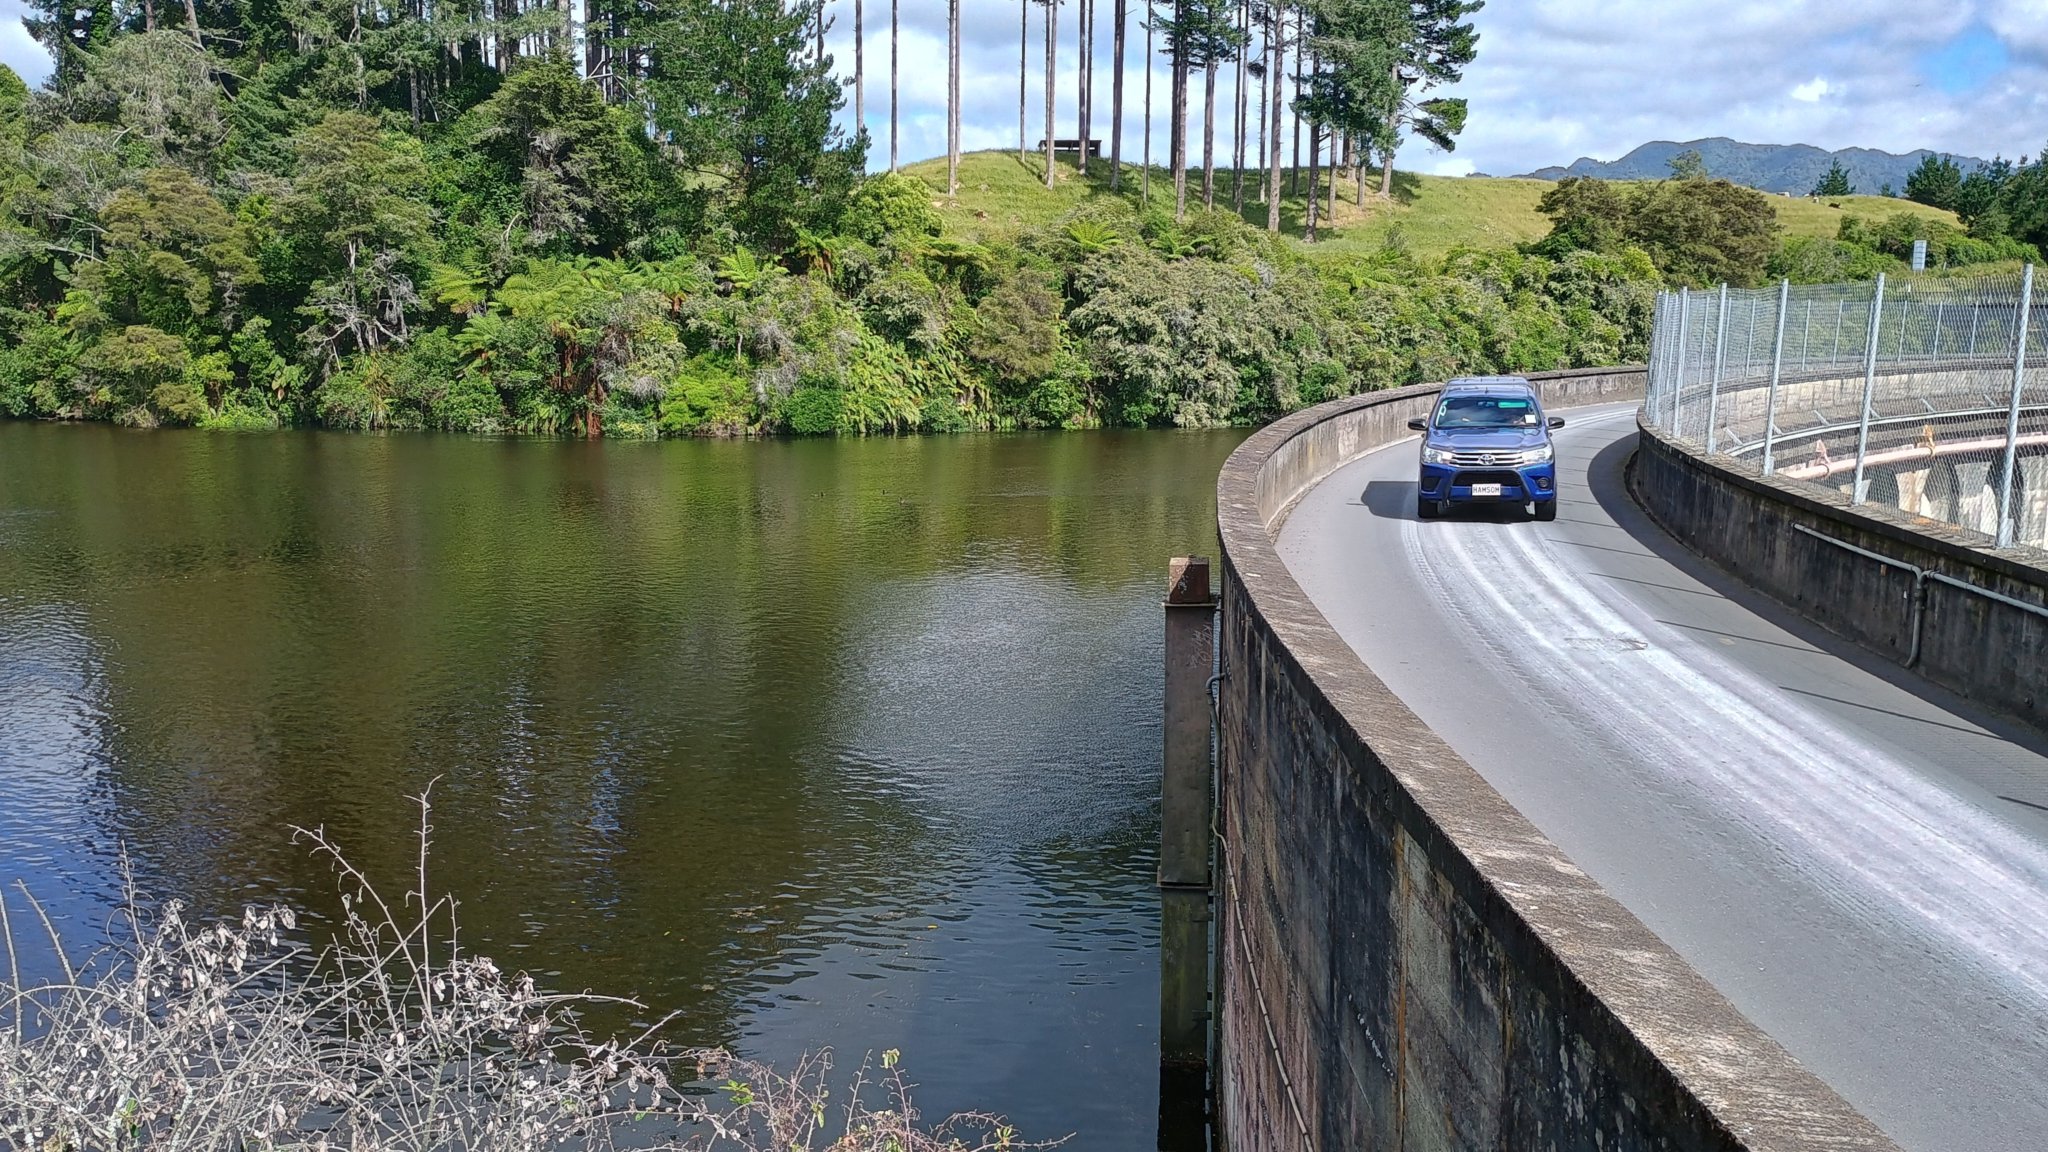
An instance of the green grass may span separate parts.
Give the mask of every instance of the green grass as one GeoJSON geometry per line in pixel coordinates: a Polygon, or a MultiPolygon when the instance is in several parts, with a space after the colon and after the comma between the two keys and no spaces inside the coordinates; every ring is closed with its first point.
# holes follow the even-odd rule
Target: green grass
{"type": "MultiPolygon", "coordinates": [[[[1456,246],[1500,247],[1539,239],[1549,231],[1549,221],[1535,207],[1549,182],[1500,178],[1427,176],[1396,171],[1392,202],[1377,200],[1377,173],[1367,173],[1364,208],[1356,204],[1357,183],[1347,180],[1341,185],[1334,229],[1325,226],[1312,252],[1332,258],[1377,249],[1393,234],[1418,256],[1439,256],[1456,246]]],[[[994,240],[1055,221],[1088,199],[1118,195],[1136,203],[1143,176],[1140,167],[1126,163],[1121,194],[1109,191],[1107,160],[1095,160],[1084,182],[1067,153],[1056,166],[1054,189],[1044,188],[1042,153],[1020,161],[1015,152],[978,152],[962,156],[958,197],[945,197],[946,164],[943,158],[907,165],[904,171],[927,181],[950,234],[969,239],[994,240]]],[[[1840,218],[1851,214],[1877,218],[1904,210],[1955,224],[1954,214],[1899,199],[1857,195],[1823,201],[1771,196],[1786,235],[1835,236],[1840,218]]],[[[1299,238],[1304,214],[1301,196],[1285,196],[1282,201],[1282,231],[1299,238]]],[[[1245,219],[1259,227],[1266,225],[1267,207],[1257,202],[1257,173],[1247,173],[1245,219]]],[[[1172,207],[1171,174],[1155,165],[1151,180],[1152,203],[1172,207]]],[[[1230,173],[1218,171],[1217,205],[1229,205],[1233,186],[1230,173]]],[[[1190,206],[1200,204],[1200,172],[1190,172],[1190,206]]]]}

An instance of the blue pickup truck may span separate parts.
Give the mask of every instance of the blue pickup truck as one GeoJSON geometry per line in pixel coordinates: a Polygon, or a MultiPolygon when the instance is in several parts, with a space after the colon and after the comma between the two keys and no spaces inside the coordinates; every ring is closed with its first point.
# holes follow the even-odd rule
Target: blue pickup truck
{"type": "Polygon", "coordinates": [[[1408,421],[1409,428],[1423,433],[1417,508],[1418,517],[1430,520],[1464,504],[1517,504],[1530,506],[1537,521],[1554,521],[1558,509],[1551,430],[1564,426],[1563,419],[1544,415],[1535,389],[1521,377],[1479,377],[1454,379],[1442,388],[1430,417],[1408,421]]]}

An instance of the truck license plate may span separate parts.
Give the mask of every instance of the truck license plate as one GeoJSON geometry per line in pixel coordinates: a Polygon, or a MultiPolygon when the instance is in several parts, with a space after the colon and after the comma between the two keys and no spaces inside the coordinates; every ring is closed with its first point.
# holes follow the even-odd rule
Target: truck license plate
{"type": "Polygon", "coordinates": [[[1478,483],[1471,486],[1471,492],[1474,497],[1499,497],[1502,492],[1502,483],[1478,483]]]}

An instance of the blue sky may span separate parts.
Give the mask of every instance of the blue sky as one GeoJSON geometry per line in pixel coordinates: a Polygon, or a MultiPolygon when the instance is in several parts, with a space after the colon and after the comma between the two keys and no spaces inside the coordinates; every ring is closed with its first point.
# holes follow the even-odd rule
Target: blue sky
{"type": "MultiPolygon", "coordinates": [[[[2048,0],[1494,0],[1475,18],[1482,34],[1480,57],[1454,92],[1472,101],[1471,124],[1454,155],[1412,145],[1400,165],[1427,172],[1512,174],[1585,156],[1611,160],[1644,141],[1721,135],[1754,142],[1909,150],[1923,146],[1968,155],[2035,153],[2048,143],[2048,0]]],[[[965,0],[965,131],[969,148],[1016,146],[1018,0],[965,0]]],[[[944,0],[902,0],[903,156],[910,159],[939,154],[944,148],[944,0]]],[[[867,115],[878,161],[887,161],[887,26],[890,0],[864,0],[869,77],[867,115]]],[[[15,0],[0,0],[0,58],[34,83],[48,72],[48,60],[20,27],[15,0]]],[[[1074,132],[1073,0],[1061,9],[1060,134],[1074,132]]],[[[1138,153],[1144,36],[1134,18],[1128,59],[1127,149],[1138,153]]],[[[1042,114],[1042,32],[1035,3],[1029,62],[1032,104],[1027,132],[1036,141],[1042,114]]],[[[833,55],[850,72],[854,0],[831,0],[833,55]]],[[[1104,27],[1097,40],[1098,118],[1107,121],[1110,0],[1097,0],[1104,27]]],[[[1232,85],[1226,74],[1218,103],[1227,124],[1232,85]]],[[[1155,155],[1164,153],[1164,126],[1155,118],[1155,155]]],[[[1158,107],[1165,107],[1164,73],[1154,78],[1158,107]]]]}

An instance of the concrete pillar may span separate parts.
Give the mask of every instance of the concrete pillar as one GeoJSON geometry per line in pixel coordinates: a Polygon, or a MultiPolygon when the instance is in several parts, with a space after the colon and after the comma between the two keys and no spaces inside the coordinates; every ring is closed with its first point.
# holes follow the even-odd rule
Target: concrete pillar
{"type": "Polygon", "coordinates": [[[1165,605],[1165,674],[1159,882],[1162,892],[1161,1068],[1201,1069],[1207,1059],[1209,939],[1213,801],[1211,763],[1212,712],[1209,687],[1214,661],[1216,599],[1212,596],[1207,558],[1182,556],[1171,561],[1169,589],[1165,605]]]}
{"type": "Polygon", "coordinates": [[[1165,606],[1165,673],[1162,793],[1162,835],[1158,880],[1161,885],[1207,888],[1210,882],[1211,763],[1210,759],[1212,724],[1209,684],[1214,662],[1214,619],[1216,602],[1211,593],[1207,558],[1182,556],[1171,561],[1169,591],[1165,606]]]}

